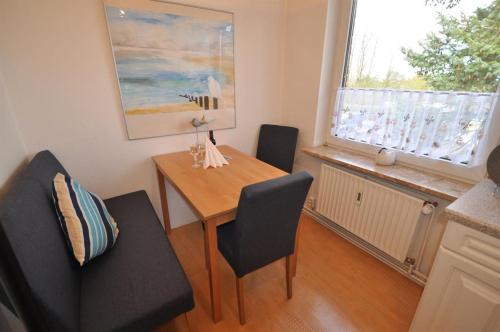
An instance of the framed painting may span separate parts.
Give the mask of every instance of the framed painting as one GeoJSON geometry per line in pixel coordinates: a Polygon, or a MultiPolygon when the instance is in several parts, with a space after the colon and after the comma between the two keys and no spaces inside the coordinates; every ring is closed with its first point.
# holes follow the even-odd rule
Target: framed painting
{"type": "Polygon", "coordinates": [[[105,0],[104,4],[120,92],[123,111],[129,139],[136,139],[193,132],[191,119],[204,116],[212,121],[209,128],[215,130],[235,127],[234,27],[232,13],[194,7],[159,1],[135,0],[105,0]]]}

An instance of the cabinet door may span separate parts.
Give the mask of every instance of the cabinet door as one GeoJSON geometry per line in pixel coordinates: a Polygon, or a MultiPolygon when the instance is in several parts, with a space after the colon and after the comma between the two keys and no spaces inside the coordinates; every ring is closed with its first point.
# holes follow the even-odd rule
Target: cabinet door
{"type": "Polygon", "coordinates": [[[366,181],[357,176],[323,164],[321,170],[321,178],[318,197],[319,197],[317,211],[331,220],[350,231],[357,234],[354,230],[358,222],[361,203],[363,199],[362,194],[366,181]]]}
{"type": "Polygon", "coordinates": [[[478,331],[500,331],[500,274],[444,248],[440,247],[428,282],[425,288],[410,330],[415,332],[426,331],[454,332],[459,331],[469,332],[478,331]]]}

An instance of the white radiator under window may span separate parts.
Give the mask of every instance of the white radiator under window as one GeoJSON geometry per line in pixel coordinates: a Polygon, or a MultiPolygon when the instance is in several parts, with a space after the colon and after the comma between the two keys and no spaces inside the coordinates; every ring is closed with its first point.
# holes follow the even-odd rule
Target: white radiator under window
{"type": "Polygon", "coordinates": [[[405,261],[421,212],[424,201],[417,198],[378,184],[330,166],[322,164],[317,206],[316,211],[338,224],[357,236],[368,242],[401,262],[405,261]]]}

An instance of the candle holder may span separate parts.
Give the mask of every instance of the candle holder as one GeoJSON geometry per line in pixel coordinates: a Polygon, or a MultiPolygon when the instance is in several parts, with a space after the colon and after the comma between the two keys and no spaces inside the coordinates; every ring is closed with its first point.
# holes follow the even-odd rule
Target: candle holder
{"type": "Polygon", "coordinates": [[[195,144],[190,146],[190,154],[191,154],[193,158],[193,162],[192,167],[194,168],[198,168],[201,166],[200,161],[200,153],[199,144],[195,144]]]}

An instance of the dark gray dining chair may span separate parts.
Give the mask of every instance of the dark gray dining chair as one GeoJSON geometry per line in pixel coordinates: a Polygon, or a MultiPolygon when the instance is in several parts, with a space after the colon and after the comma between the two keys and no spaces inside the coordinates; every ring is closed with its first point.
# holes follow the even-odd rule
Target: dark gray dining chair
{"type": "Polygon", "coordinates": [[[263,124],[260,129],[259,136],[256,158],[274,166],[286,172],[290,173],[292,172],[299,129],[292,127],[267,124],[263,124]]]}
{"type": "Polygon", "coordinates": [[[245,323],[244,299],[242,278],[247,274],[286,256],[286,269],[287,295],[290,300],[292,296],[292,282],[291,257],[294,253],[296,234],[302,209],[313,178],[309,173],[303,171],[290,175],[247,186],[242,189],[236,214],[236,220],[217,227],[219,250],[232,268],[236,276],[239,315],[241,324],[245,323]]]}

